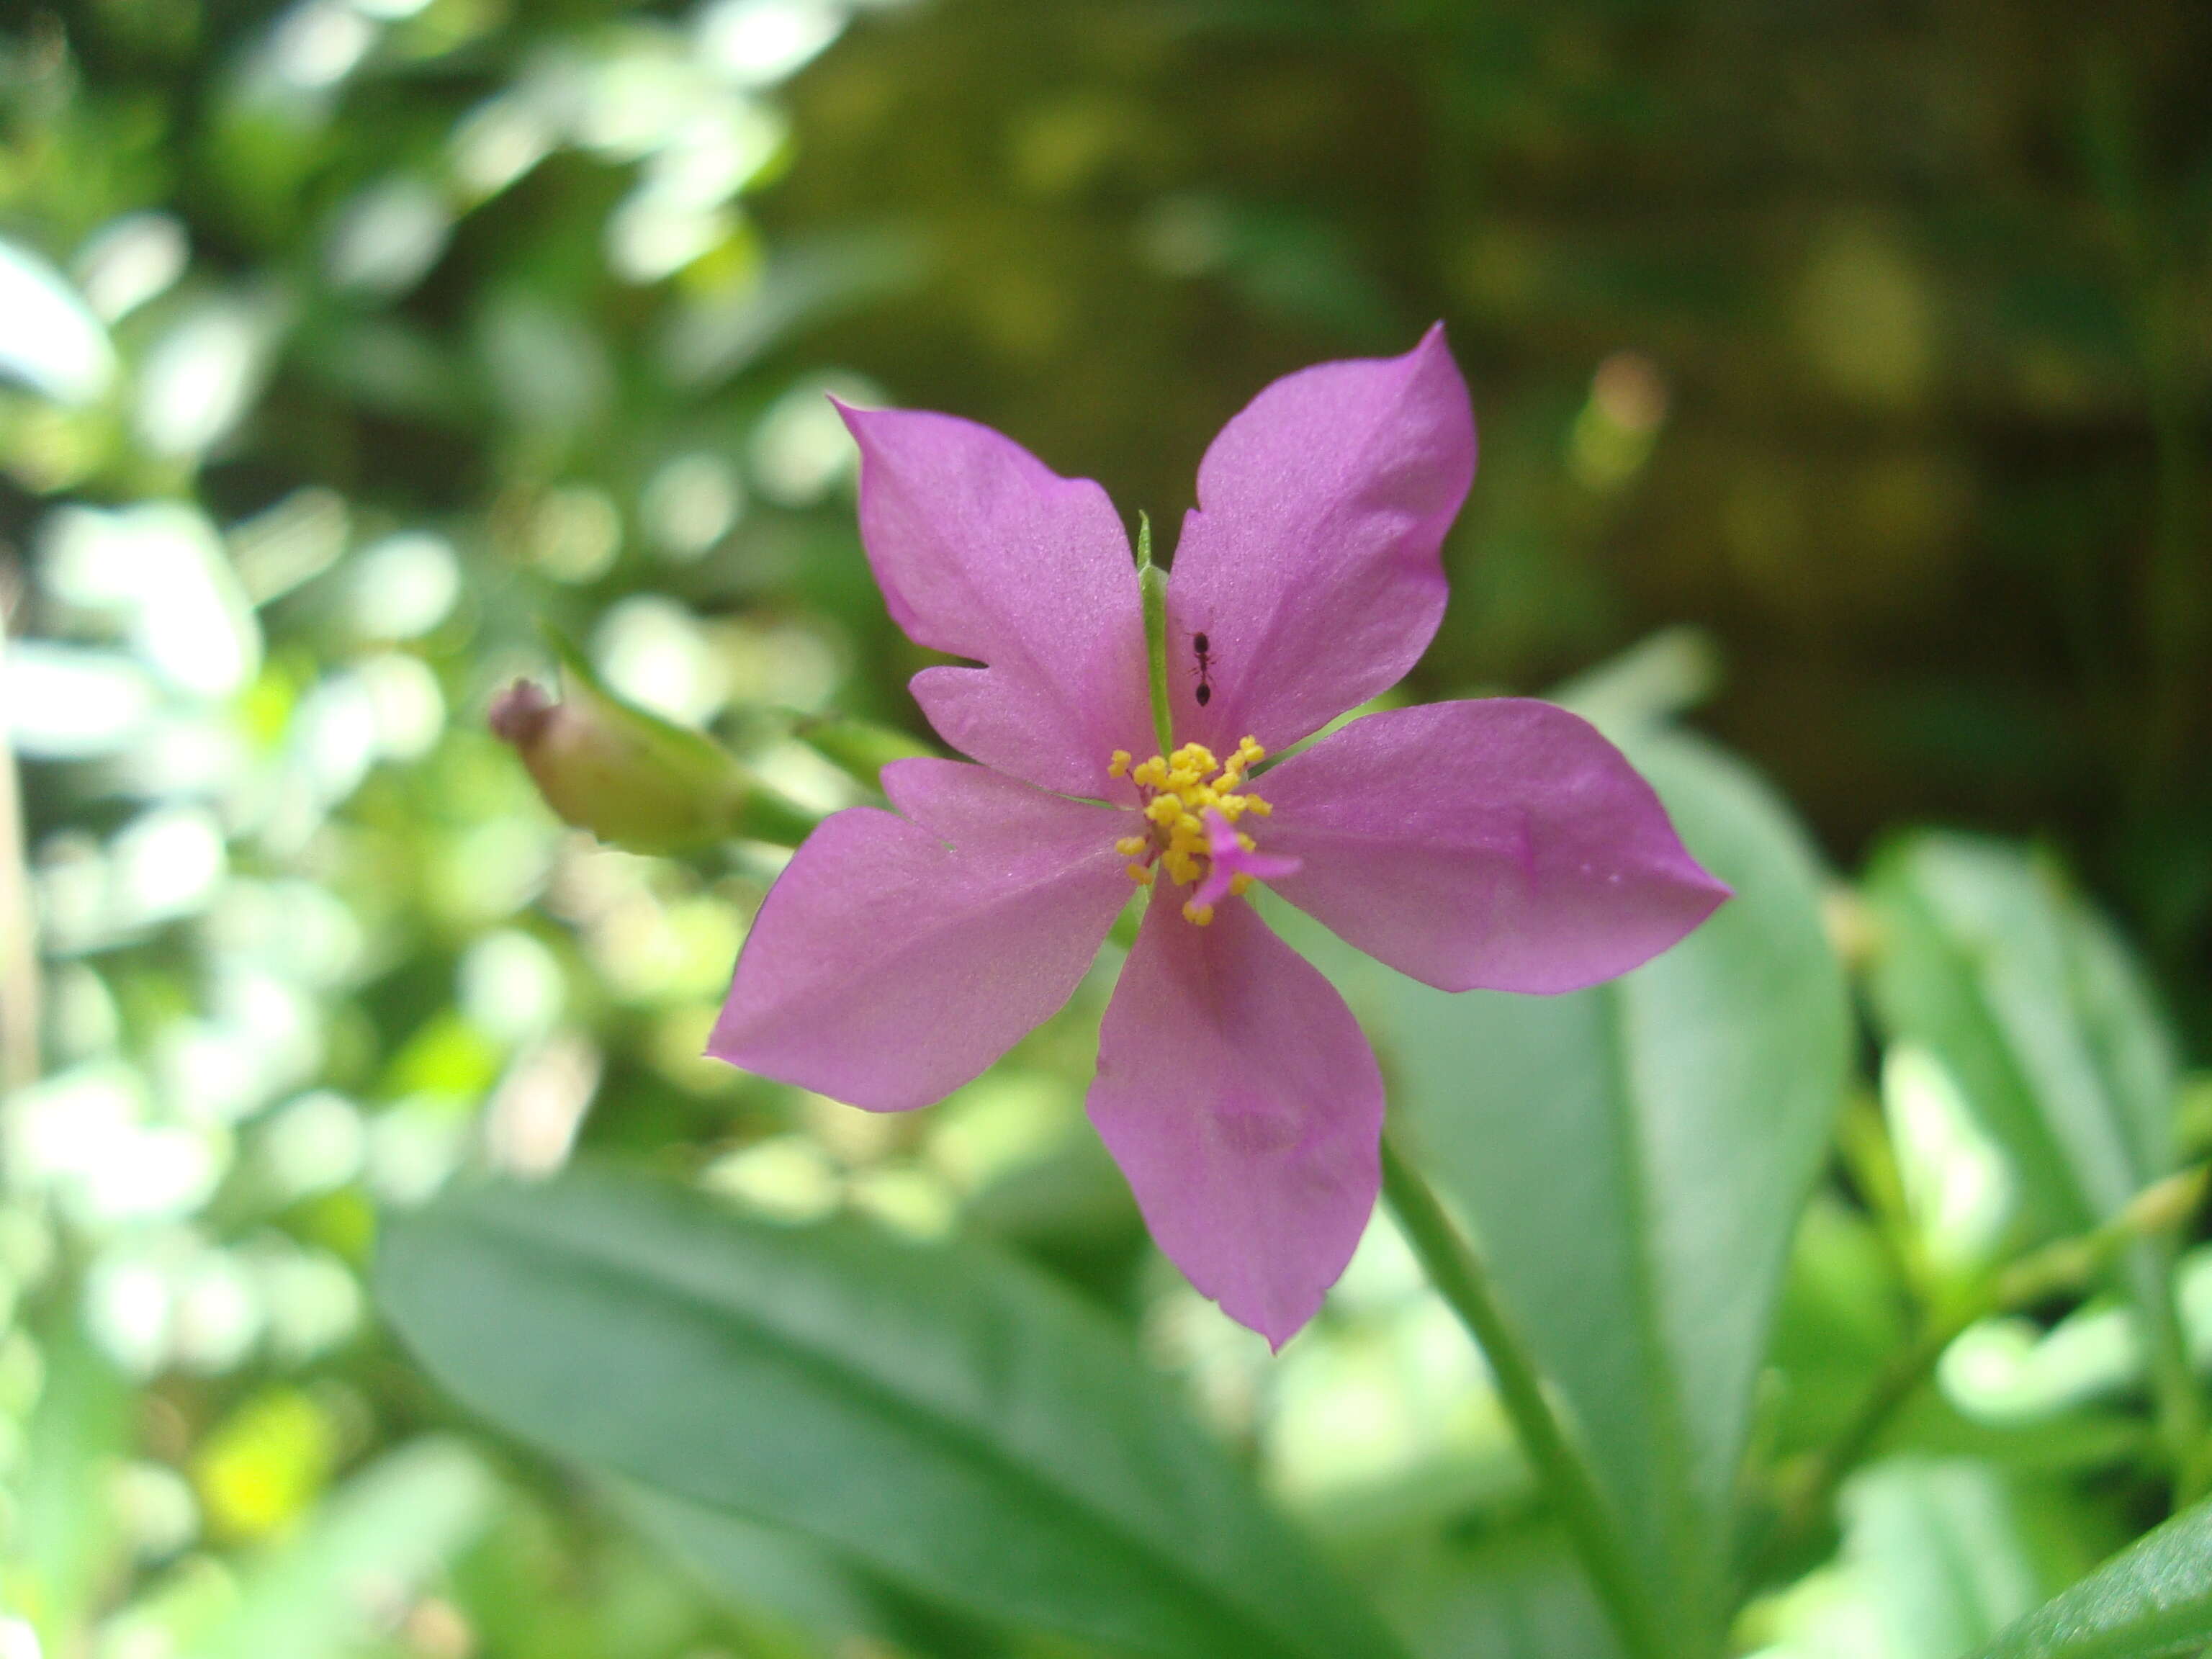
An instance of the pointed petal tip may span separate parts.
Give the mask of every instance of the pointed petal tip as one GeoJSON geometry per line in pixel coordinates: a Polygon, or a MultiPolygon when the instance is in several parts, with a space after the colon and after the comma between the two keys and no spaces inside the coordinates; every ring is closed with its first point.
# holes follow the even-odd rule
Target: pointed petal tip
{"type": "Polygon", "coordinates": [[[868,408],[850,404],[833,392],[824,394],[856,442],[866,444],[866,428],[878,416],[902,412],[895,410],[868,408]]]}
{"type": "Polygon", "coordinates": [[[1214,1304],[1224,1316],[1265,1340],[1273,1355],[1277,1355],[1316,1318],[1334,1281],[1316,1287],[1295,1304],[1287,1305],[1279,1299],[1256,1299],[1232,1290],[1219,1294],[1193,1279],[1193,1287],[1214,1304]]]}
{"type": "Polygon", "coordinates": [[[750,1035],[725,1030],[726,1023],[718,1024],[702,1051],[704,1057],[723,1063],[747,1074],[813,1093],[855,1109],[882,1114],[902,1113],[935,1104],[945,1097],[940,1093],[917,1094],[891,1091],[872,1091],[836,1080],[815,1078],[772,1054],[756,1051],[750,1035]]]}

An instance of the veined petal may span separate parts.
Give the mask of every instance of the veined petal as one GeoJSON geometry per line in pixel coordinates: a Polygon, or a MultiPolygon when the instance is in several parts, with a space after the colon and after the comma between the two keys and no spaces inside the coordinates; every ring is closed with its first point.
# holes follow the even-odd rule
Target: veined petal
{"type": "Polygon", "coordinates": [[[1321,974],[1285,945],[1244,902],[1227,904],[1209,927],[1183,921],[1169,893],[1152,902],[1103,1020],[1097,1075],[1087,1096],[1090,1115],[1129,1182],[1154,1239],[1200,1291],[1278,1348],[1309,1321],[1348,1261],[1371,1213],[1378,1188],[1383,1093],[1377,1060],[1348,1008],[1321,974]]]}
{"type": "Polygon", "coordinates": [[[1427,647],[1446,606],[1446,583],[1438,550],[1473,479],[1477,443],[1468,395],[1438,325],[1406,356],[1322,363],[1273,383],[1227,424],[1206,453],[1198,478],[1198,507],[1186,516],[1169,587],[1170,686],[1176,732],[1225,751],[1248,733],[1278,751],[1398,682],[1427,647]],[[1196,636],[1207,640],[1206,702],[1200,704],[1196,636]]]}
{"type": "Polygon", "coordinates": [[[1271,885],[1349,942],[1397,969],[1447,991],[1478,988],[1546,994],[1571,991],[1625,973],[1679,941],[1729,896],[1729,889],[1703,870],[1681,843],[1655,792],[1613,744],[1578,715],[1536,700],[1505,698],[1439,703],[1366,715],[1265,774],[1269,849],[1303,857],[1304,868],[1271,885]]]}
{"type": "Polygon", "coordinates": [[[1047,788],[1096,797],[1108,793],[1107,759],[1116,748],[1143,750],[1152,739],[1139,586],[1126,532],[1105,493],[1095,482],[1061,478],[1018,445],[981,425],[941,414],[839,406],[861,451],[859,515],[865,548],[893,618],[916,643],[985,665],[922,670],[910,689],[944,739],[975,759],[1047,788]]]}
{"type": "Polygon", "coordinates": [[[854,808],[827,818],[803,843],[767,896],[738,959],[732,988],[707,1051],[745,1069],[874,1110],[902,1110],[931,1103],[975,1076],[1069,999],[1130,891],[1112,841],[1126,814],[1046,793],[979,767],[944,761],[908,761],[886,769],[886,787],[920,822],[877,809],[854,808]]]}

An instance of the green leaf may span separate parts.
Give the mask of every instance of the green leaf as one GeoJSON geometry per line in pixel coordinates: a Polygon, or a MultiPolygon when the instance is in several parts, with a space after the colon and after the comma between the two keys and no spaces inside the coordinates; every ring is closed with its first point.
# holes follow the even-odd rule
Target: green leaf
{"type": "Polygon", "coordinates": [[[1612,984],[1558,998],[1443,994],[1378,968],[1297,917],[1283,929],[1346,990],[1383,1053],[1393,1098],[1431,1178],[1464,1208],[1509,1309],[1569,1407],[1662,1623],[1688,1655],[1714,1651],[1726,1621],[1737,1478],[1793,1229],[1825,1150],[1849,1066],[1850,1018],[1843,975],[1819,921],[1820,871],[1806,839],[1773,794],[1735,762],[1688,737],[1644,732],[1626,746],[1663,797],[1689,848],[1736,893],[1708,923],[1672,951],[1612,984]]]}
{"type": "Polygon", "coordinates": [[[690,1191],[602,1171],[532,1188],[481,1188],[393,1220],[380,1261],[380,1295],[398,1329],[434,1374],[474,1408],[536,1445],[702,1508],[777,1525],[941,1603],[1163,1659],[1346,1659],[1399,1651],[1373,1615],[1340,1588],[1102,1319],[1049,1284],[981,1248],[906,1246],[851,1220],[795,1230],[750,1220],[690,1191]]]}
{"type": "Polygon", "coordinates": [[[2045,863],[2019,847],[1964,836],[1921,832],[1892,844],[1875,859],[1866,884],[1877,924],[1871,984],[1876,1012],[1889,1035],[1927,1047],[1956,1078],[1974,1109],[2015,1162],[2044,1235],[2080,1233],[2115,1217],[2136,1193],[2174,1167],[2175,1066],[2170,1043],[2142,975],[2108,928],[2045,863]]]}
{"type": "MultiPolygon", "coordinates": [[[[2142,1189],[2176,1167],[2176,1067],[2170,1041],[2143,977],[2109,927],[2069,889],[2050,862],[2003,842],[1951,834],[1918,833],[1893,844],[1875,858],[1866,884],[1877,923],[1871,981],[1876,1011],[1892,1039],[1917,1042],[1939,1058],[1965,1091],[1969,1104],[2020,1173],[2031,1224],[2039,1237],[2083,1232],[2115,1219],[2142,1189]]],[[[2196,1487],[2203,1424],[2172,1296],[2171,1241],[2153,1237],[2128,1249],[2117,1275],[2144,1316],[2164,1434],[2185,1491],[2196,1487]]]]}
{"type": "Polygon", "coordinates": [[[1846,1484],[1842,1498],[1845,1571],[1885,1638],[1882,1651],[1894,1659],[1951,1659],[1993,1635],[2036,1601],[2043,1591],[2008,1492],[1991,1467],[1976,1461],[1899,1458],[1865,1469],[1846,1484]]]}
{"type": "Polygon", "coordinates": [[[2074,1587],[2020,1620],[1977,1656],[1977,1659],[2184,1659],[2212,1646],[2212,1503],[2198,1504],[2148,1534],[2074,1587]]]}
{"type": "Polygon", "coordinates": [[[1426,1659],[1619,1659],[1620,1650],[1569,1547],[1555,1528],[1540,1522],[1488,1528],[1471,1541],[1431,1534],[1403,1538],[1389,1559],[1375,1562],[1370,1579],[1426,1659]]]}

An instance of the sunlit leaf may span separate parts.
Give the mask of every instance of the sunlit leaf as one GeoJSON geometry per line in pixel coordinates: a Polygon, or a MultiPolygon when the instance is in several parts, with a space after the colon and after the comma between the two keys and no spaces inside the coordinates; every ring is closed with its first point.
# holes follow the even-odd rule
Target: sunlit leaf
{"type": "Polygon", "coordinates": [[[38,255],[9,242],[0,241],[0,378],[19,380],[58,402],[88,404],[104,392],[115,374],[114,353],[104,328],[66,279],[38,255]]]}
{"type": "Polygon", "coordinates": [[[2041,1589],[2020,1526],[2002,1483],[1988,1465],[1963,1460],[1940,1462],[1905,1459],[1877,1465],[1852,1480],[1843,1497],[1845,1568],[1885,1639],[1884,1653],[1893,1659],[1954,1659],[1975,1643],[1984,1641],[2035,1601],[2041,1589]]]}

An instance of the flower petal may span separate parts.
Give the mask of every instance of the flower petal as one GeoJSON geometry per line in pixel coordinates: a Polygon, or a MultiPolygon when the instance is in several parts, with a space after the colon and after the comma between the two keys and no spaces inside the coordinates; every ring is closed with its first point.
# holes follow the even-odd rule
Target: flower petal
{"type": "Polygon", "coordinates": [[[1107,760],[1116,747],[1148,752],[1152,729],[1138,576],[1125,530],[1104,491],[1093,481],[1062,479],[1019,446],[981,425],[940,414],[839,408],[861,450],[859,516],[866,551],[894,619],[916,643],[987,665],[923,669],[910,689],[944,739],[973,758],[1048,788],[1096,797],[1108,791],[1107,760]]]}
{"type": "Polygon", "coordinates": [[[1173,562],[1169,594],[1170,689],[1176,733],[1224,750],[1247,734],[1278,751],[1398,682],[1423,653],[1442,617],[1447,597],[1439,545],[1471,483],[1477,447],[1469,398],[1437,325],[1404,357],[1322,363],[1273,383],[1221,430],[1198,474],[1198,507],[1187,515],[1173,562]],[[1207,636],[1209,698],[1201,707],[1194,637],[1207,636]]]}
{"type": "Polygon", "coordinates": [[[1323,976],[1282,942],[1245,902],[1228,903],[1209,927],[1182,921],[1172,894],[1152,902],[1103,1020],[1097,1075],[1087,1096],[1090,1115],[1129,1182],[1154,1239],[1200,1291],[1279,1348],[1311,1317],[1351,1257],[1371,1213],[1378,1188],[1383,1091],[1377,1060],[1348,1008],[1323,976]]]}
{"type": "Polygon", "coordinates": [[[1729,889],[1704,871],[1682,845],[1655,792],[1613,744],[1578,715],[1536,700],[1504,698],[1447,702],[1366,715],[1267,772],[1259,784],[1275,809],[1266,832],[1267,850],[1304,857],[1304,868],[1272,886],[1351,943],[1399,970],[1445,990],[1480,988],[1547,994],[1574,990],[1626,972],[1679,941],[1729,896],[1729,889]]]}
{"type": "Polygon", "coordinates": [[[885,769],[893,798],[923,823],[875,809],[854,808],[827,818],[805,841],[767,896],[745,944],[707,1052],[733,1065],[872,1109],[900,1110],[931,1103],[977,1075],[1071,996],[1131,890],[1112,842],[1125,814],[1044,793],[980,767],[945,761],[909,761],[885,769]]]}

